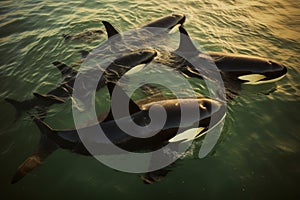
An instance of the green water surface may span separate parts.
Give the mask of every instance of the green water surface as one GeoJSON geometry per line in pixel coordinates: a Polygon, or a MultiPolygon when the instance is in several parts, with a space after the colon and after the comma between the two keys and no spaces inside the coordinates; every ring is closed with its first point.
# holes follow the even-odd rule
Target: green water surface
{"type": "MultiPolygon", "coordinates": [[[[248,1],[240,0],[205,0],[185,1],[181,0],[159,1],[155,0],[123,1],[110,0],[100,1],[77,0],[69,1],[8,0],[0,2],[0,151],[0,199],[84,199],[235,199],[300,199],[300,123],[299,119],[300,105],[300,78],[299,73],[300,33],[300,9],[299,2],[291,0],[248,1]],[[245,87],[239,96],[229,103],[225,126],[220,141],[211,153],[203,159],[198,158],[198,149],[190,150],[171,173],[161,182],[151,185],[144,185],[138,175],[115,171],[103,165],[92,157],[81,156],[61,149],[56,151],[40,166],[15,185],[10,184],[11,179],[19,165],[34,151],[39,139],[39,131],[28,116],[24,115],[14,124],[14,108],[3,100],[7,97],[20,100],[32,97],[33,92],[46,93],[61,81],[60,74],[51,63],[58,60],[71,65],[80,60],[79,50],[91,50],[107,38],[104,34],[94,41],[81,41],[63,42],[62,33],[79,33],[86,29],[97,28],[104,30],[100,20],[105,20],[114,24],[119,31],[137,28],[153,20],[172,13],[181,13],[187,16],[185,26],[191,37],[207,51],[219,51],[260,56],[278,61],[288,68],[287,76],[275,84],[245,87]]],[[[64,128],[72,126],[71,108],[56,105],[50,108],[46,122],[57,128],[64,128]]]]}

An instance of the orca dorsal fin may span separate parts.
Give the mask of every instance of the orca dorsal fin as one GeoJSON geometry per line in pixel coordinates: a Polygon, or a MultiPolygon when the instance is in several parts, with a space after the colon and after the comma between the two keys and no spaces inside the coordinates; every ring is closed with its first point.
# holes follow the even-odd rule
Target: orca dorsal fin
{"type": "Polygon", "coordinates": [[[106,21],[102,21],[102,22],[105,27],[107,34],[108,38],[112,37],[113,36],[119,34],[119,33],[110,23],[106,21]]]}
{"type": "MultiPolygon", "coordinates": [[[[119,94],[121,99],[129,98],[129,113],[132,114],[136,113],[141,111],[140,107],[130,98],[128,96],[124,91],[120,88],[121,89],[119,94]]],[[[117,84],[110,82],[108,82],[107,85],[108,90],[111,98],[112,98],[112,94],[115,87],[120,87],[115,85],[117,84]]],[[[109,112],[105,119],[101,122],[105,122],[109,121],[114,120],[113,114],[112,113],[112,109],[110,108],[109,112]]]]}
{"type": "Polygon", "coordinates": [[[86,50],[80,50],[79,53],[80,53],[82,58],[86,58],[89,54],[90,52],[86,50]]]}
{"type": "Polygon", "coordinates": [[[193,43],[189,36],[187,32],[183,27],[184,26],[180,26],[179,28],[180,34],[180,42],[179,46],[175,52],[180,52],[184,53],[195,52],[199,53],[200,52],[193,43]]]}
{"type": "Polygon", "coordinates": [[[61,62],[57,61],[56,61],[52,63],[59,71],[60,69],[60,71],[63,77],[64,76],[65,76],[75,73],[75,70],[71,67],[61,62]]]}

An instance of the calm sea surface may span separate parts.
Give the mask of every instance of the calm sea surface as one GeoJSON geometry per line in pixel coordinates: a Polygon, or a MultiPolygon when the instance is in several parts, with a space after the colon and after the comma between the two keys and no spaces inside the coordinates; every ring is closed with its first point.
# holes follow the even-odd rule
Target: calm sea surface
{"type": "MultiPolygon", "coordinates": [[[[178,0],[162,1],[151,0],[129,1],[108,0],[104,1],[62,1],[9,0],[0,2],[0,151],[0,199],[27,199],[31,198],[50,199],[80,199],[84,198],[95,199],[217,199],[300,199],[299,187],[300,183],[300,78],[299,74],[300,34],[300,9],[299,2],[292,0],[247,1],[241,0],[224,0],[182,1],[178,0]],[[80,60],[79,50],[91,50],[107,38],[105,34],[92,41],[80,41],[64,42],[61,34],[76,34],[88,29],[104,29],[101,20],[110,21],[121,31],[137,28],[153,20],[172,13],[181,13],[187,16],[185,26],[193,39],[207,51],[219,51],[259,56],[275,60],[288,67],[288,75],[276,84],[246,87],[234,101],[228,103],[228,113],[221,139],[212,152],[204,159],[198,159],[197,147],[189,151],[185,157],[163,181],[152,185],[144,185],[137,175],[116,171],[105,166],[92,157],[81,156],[61,149],[56,151],[39,167],[15,185],[10,184],[11,179],[17,168],[34,150],[38,142],[40,133],[29,117],[24,114],[17,122],[13,123],[15,111],[13,107],[4,101],[5,97],[21,100],[31,97],[33,92],[45,93],[61,81],[60,72],[50,63],[61,60],[71,66],[80,60]]],[[[46,122],[57,128],[68,128],[73,125],[70,104],[51,106],[46,122]]]]}

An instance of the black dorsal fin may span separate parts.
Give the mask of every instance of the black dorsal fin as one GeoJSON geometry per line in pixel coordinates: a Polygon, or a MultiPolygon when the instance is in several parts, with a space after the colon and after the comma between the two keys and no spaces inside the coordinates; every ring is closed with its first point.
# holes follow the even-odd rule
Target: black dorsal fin
{"type": "Polygon", "coordinates": [[[80,50],[79,53],[80,53],[82,58],[86,58],[89,54],[90,52],[86,50],[80,50]]]}
{"type": "Polygon", "coordinates": [[[57,61],[56,61],[52,63],[57,69],[59,69],[63,77],[64,76],[65,76],[76,73],[76,71],[71,67],[61,62],[57,61]]]}
{"type": "Polygon", "coordinates": [[[183,27],[184,26],[180,26],[179,28],[180,34],[180,43],[178,49],[174,52],[180,52],[184,53],[193,52],[199,53],[199,51],[195,46],[189,36],[187,32],[183,27]]]}
{"type": "Polygon", "coordinates": [[[109,38],[115,35],[119,34],[119,33],[110,23],[106,21],[102,21],[102,22],[105,27],[108,37],[109,38]]]}
{"type": "MultiPolygon", "coordinates": [[[[128,96],[124,91],[120,88],[121,89],[119,94],[121,99],[129,98],[129,111],[131,115],[133,114],[141,111],[140,107],[130,98],[128,96]]],[[[111,82],[108,82],[107,85],[110,96],[112,99],[112,94],[115,87],[119,87],[120,86],[115,86],[117,85],[111,82]]],[[[114,120],[114,119],[111,108],[110,108],[109,112],[106,118],[101,122],[105,122],[109,121],[114,120]]]]}
{"type": "Polygon", "coordinates": [[[62,36],[63,36],[65,40],[71,40],[72,38],[72,36],[68,34],[62,34],[62,36]]]}

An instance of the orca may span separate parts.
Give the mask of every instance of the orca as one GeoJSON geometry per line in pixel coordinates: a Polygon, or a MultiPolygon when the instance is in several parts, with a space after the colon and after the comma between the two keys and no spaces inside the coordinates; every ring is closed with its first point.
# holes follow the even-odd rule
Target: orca
{"type": "MultiPolygon", "coordinates": [[[[263,58],[252,56],[236,54],[232,54],[215,52],[208,52],[207,54],[211,57],[213,62],[215,63],[217,67],[221,72],[229,75],[237,80],[241,80],[241,83],[248,84],[260,84],[273,82],[279,80],[285,76],[287,72],[287,68],[280,64],[275,61],[263,58]]],[[[191,40],[187,41],[185,37],[185,41],[183,45],[184,51],[188,51],[192,49],[192,50],[197,52],[201,57],[202,52],[199,51],[194,45],[191,40]]],[[[190,39],[188,34],[186,30],[182,27],[179,28],[181,34],[187,35],[189,40],[190,39]]],[[[178,48],[181,50],[181,47],[178,48]]]]}
{"type": "MultiPolygon", "coordinates": [[[[269,83],[275,82],[281,79],[285,76],[287,72],[287,68],[275,61],[263,58],[252,56],[236,54],[231,54],[219,52],[202,52],[196,48],[183,26],[179,26],[180,36],[180,44],[178,49],[173,52],[173,53],[178,55],[179,51],[184,54],[189,54],[189,56],[196,56],[205,63],[214,63],[218,69],[224,82],[225,87],[227,91],[235,93],[239,92],[242,84],[249,84],[253,85],[269,83]]],[[[183,62],[182,62],[178,68],[183,68],[181,71],[190,77],[204,78],[204,76],[209,76],[210,71],[209,66],[200,66],[201,73],[190,63],[187,61],[183,62]]]]}
{"type": "MultiPolygon", "coordinates": [[[[33,98],[22,101],[19,101],[8,98],[5,98],[6,101],[14,106],[16,110],[16,121],[21,115],[22,111],[27,111],[34,108],[37,108],[44,112],[42,113],[44,116],[48,107],[54,104],[60,103],[64,103],[67,98],[71,97],[73,90],[73,86],[78,72],[74,68],[70,67],[63,63],[59,62],[53,62],[52,64],[56,66],[60,71],[62,75],[63,79],[61,83],[55,88],[46,94],[42,95],[35,92],[33,98]]],[[[140,50],[126,54],[121,57],[114,60],[107,68],[102,79],[99,83],[97,89],[99,89],[105,85],[105,79],[113,79],[113,77],[122,76],[126,71],[120,69],[120,66],[125,66],[130,68],[138,65],[147,63],[151,61],[158,53],[154,50],[144,49],[146,50],[140,50]],[[117,74],[110,72],[114,72],[118,70],[117,74]]]]}
{"type": "MultiPolygon", "coordinates": [[[[109,140],[101,138],[94,142],[100,149],[99,154],[113,154],[107,148],[111,142],[123,149],[136,152],[158,149],[167,144],[172,142],[176,143],[194,139],[200,134],[204,134],[208,129],[210,127],[218,123],[225,115],[225,105],[219,101],[205,98],[193,99],[177,99],[163,100],[151,102],[141,105],[137,105],[134,101],[130,99],[129,104],[130,116],[126,116],[118,119],[116,119],[111,115],[107,115],[106,119],[96,124],[81,128],[84,129],[92,129],[96,126],[101,126],[109,140]],[[117,120],[129,121],[132,120],[138,125],[146,127],[150,123],[149,111],[152,106],[161,106],[165,109],[167,118],[163,127],[158,133],[150,137],[144,138],[138,138],[127,134],[117,125],[117,120]],[[178,137],[181,133],[176,134],[179,128],[181,118],[181,106],[183,106],[187,109],[194,109],[196,104],[199,109],[199,118],[190,119],[189,123],[185,125],[184,130],[188,130],[192,127],[199,127],[199,129],[188,133],[187,135],[185,131],[182,132],[184,137],[178,137]],[[218,120],[210,120],[213,117],[218,120]]],[[[91,155],[84,145],[81,141],[78,132],[81,130],[72,129],[60,130],[52,128],[44,122],[36,117],[32,117],[34,121],[41,133],[41,138],[37,150],[20,165],[12,179],[12,183],[15,183],[22,179],[25,175],[42,163],[52,152],[59,148],[68,150],[75,153],[87,156],[91,155]]],[[[112,95],[112,91],[117,87],[120,87],[111,82],[107,83],[110,95],[112,95]]],[[[147,129],[146,135],[151,134],[155,130],[147,129]]],[[[126,97],[129,98],[125,92],[123,92],[126,97]]]]}
{"type": "Polygon", "coordinates": [[[217,53],[209,52],[209,54],[213,59],[216,65],[223,73],[228,74],[241,82],[243,84],[250,84],[254,85],[268,83],[275,82],[281,79],[285,76],[287,72],[287,68],[285,66],[281,65],[275,61],[254,56],[238,55],[221,53],[217,53]]]}

